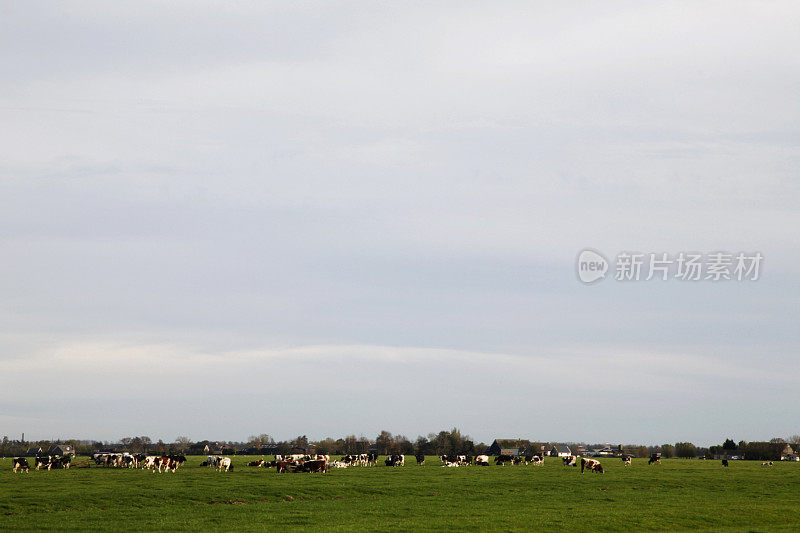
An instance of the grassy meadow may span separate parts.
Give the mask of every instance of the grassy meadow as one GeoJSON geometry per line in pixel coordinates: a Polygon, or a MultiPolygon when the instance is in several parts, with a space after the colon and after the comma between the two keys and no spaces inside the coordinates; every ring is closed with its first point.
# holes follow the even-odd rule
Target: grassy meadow
{"type": "Polygon", "coordinates": [[[421,467],[408,455],[406,467],[357,467],[333,470],[328,474],[276,474],[275,469],[245,467],[245,463],[258,457],[233,457],[235,470],[223,474],[199,465],[203,457],[192,457],[175,473],[153,474],[148,471],[94,467],[12,474],[9,459],[0,459],[0,529],[11,531],[40,530],[184,530],[207,531],[240,530],[366,530],[370,531],[467,530],[529,531],[533,530],[602,531],[639,530],[800,531],[800,464],[776,463],[774,467],[763,467],[757,462],[733,462],[725,469],[716,461],[670,459],[649,467],[646,460],[635,460],[631,467],[623,467],[621,459],[603,459],[606,474],[580,474],[579,468],[563,467],[559,459],[547,459],[545,465],[442,468],[438,458],[430,457],[421,467]]]}

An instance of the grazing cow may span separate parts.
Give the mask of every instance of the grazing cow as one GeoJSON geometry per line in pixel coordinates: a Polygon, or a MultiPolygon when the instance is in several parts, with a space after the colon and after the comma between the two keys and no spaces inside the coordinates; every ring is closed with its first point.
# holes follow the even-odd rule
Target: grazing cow
{"type": "Polygon", "coordinates": [[[328,465],[326,461],[322,460],[310,460],[312,461],[307,461],[297,467],[296,471],[299,472],[324,473],[328,473],[328,465]]]}
{"type": "Polygon", "coordinates": [[[386,457],[385,462],[386,466],[404,466],[404,455],[400,454],[392,454],[386,457]]]}
{"type": "Polygon", "coordinates": [[[36,457],[35,460],[36,467],[34,468],[38,471],[42,467],[46,467],[50,471],[52,464],[52,456],[44,456],[42,457],[36,457]]]}
{"type": "Polygon", "coordinates": [[[577,465],[577,457],[572,455],[570,455],[562,458],[563,464],[563,466],[571,466],[576,467],[577,465]]]}
{"type": "Polygon", "coordinates": [[[440,458],[443,466],[448,467],[455,467],[459,466],[459,462],[457,456],[442,455],[440,458]]]}
{"type": "Polygon", "coordinates": [[[231,463],[231,459],[228,457],[219,457],[217,463],[217,467],[218,471],[228,471],[234,469],[231,463]]]}
{"type": "Polygon", "coordinates": [[[630,466],[632,462],[632,460],[630,456],[624,456],[622,459],[624,467],[625,466],[630,466]]]}
{"type": "Polygon", "coordinates": [[[218,457],[209,455],[206,462],[208,467],[216,467],[219,459],[218,457]]]}
{"type": "Polygon", "coordinates": [[[424,465],[425,461],[425,457],[424,454],[420,453],[415,454],[417,465],[424,465]]]}
{"type": "Polygon", "coordinates": [[[476,461],[476,465],[485,466],[489,466],[489,456],[487,455],[478,455],[475,460],[476,461]]]}
{"type": "Polygon", "coordinates": [[[654,454],[652,454],[648,462],[648,465],[657,464],[661,464],[660,457],[660,455],[654,454]]]}
{"type": "Polygon", "coordinates": [[[184,455],[180,454],[171,454],[167,456],[176,464],[176,468],[183,465],[185,462],[186,464],[187,459],[184,455]]]}
{"type": "Polygon", "coordinates": [[[162,473],[162,466],[164,469],[164,471],[169,471],[173,474],[177,469],[178,465],[177,461],[174,460],[168,456],[160,456],[162,457],[157,457],[155,462],[159,473],[162,473]]]}
{"type": "Polygon", "coordinates": [[[13,457],[12,460],[12,469],[14,473],[17,473],[17,470],[24,470],[24,472],[29,473],[29,465],[26,457],[13,457]]]}
{"type": "Polygon", "coordinates": [[[155,471],[156,465],[156,460],[159,459],[157,456],[146,456],[142,462],[141,460],[142,468],[144,469],[148,469],[149,468],[154,470],[152,471],[155,471]]]}
{"type": "Polygon", "coordinates": [[[585,469],[589,469],[592,472],[600,473],[604,473],[603,468],[599,461],[595,459],[591,459],[581,458],[581,473],[583,473],[585,469]]]}
{"type": "Polygon", "coordinates": [[[537,466],[541,466],[543,463],[543,457],[540,456],[536,454],[532,455],[525,456],[525,463],[526,465],[530,463],[531,463],[537,466]]]}
{"type": "Polygon", "coordinates": [[[773,462],[771,461],[767,462],[762,462],[761,466],[773,466],[773,462]]]}
{"type": "Polygon", "coordinates": [[[289,471],[289,469],[294,465],[288,461],[282,460],[280,461],[276,461],[277,473],[284,473],[289,471]]]}
{"type": "Polygon", "coordinates": [[[723,467],[727,467],[729,466],[727,458],[722,460],[722,465],[723,467]]]}
{"type": "Polygon", "coordinates": [[[514,457],[507,455],[500,455],[495,458],[495,463],[504,467],[505,463],[509,463],[513,464],[514,457]]]}
{"type": "Polygon", "coordinates": [[[361,455],[366,455],[365,461],[367,465],[372,466],[377,466],[378,457],[378,453],[372,453],[364,454],[361,455]]]}
{"type": "Polygon", "coordinates": [[[69,469],[71,464],[71,458],[70,454],[65,456],[56,456],[52,459],[51,464],[51,468],[60,469],[69,469]]]}
{"type": "Polygon", "coordinates": [[[247,466],[250,467],[259,467],[264,466],[265,462],[264,460],[258,460],[256,461],[252,461],[247,463],[247,466]]]}

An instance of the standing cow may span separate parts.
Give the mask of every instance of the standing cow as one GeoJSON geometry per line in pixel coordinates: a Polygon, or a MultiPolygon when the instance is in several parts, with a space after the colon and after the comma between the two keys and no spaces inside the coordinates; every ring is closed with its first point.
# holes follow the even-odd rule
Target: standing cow
{"type": "Polygon", "coordinates": [[[12,460],[12,469],[15,474],[19,470],[24,470],[25,473],[29,473],[29,465],[26,457],[13,457],[12,460]]]}

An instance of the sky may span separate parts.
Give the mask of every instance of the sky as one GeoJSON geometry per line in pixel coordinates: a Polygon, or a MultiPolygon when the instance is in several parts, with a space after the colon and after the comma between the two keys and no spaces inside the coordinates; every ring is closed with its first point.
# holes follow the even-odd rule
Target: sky
{"type": "Polygon", "coordinates": [[[0,2],[0,434],[29,439],[70,438],[113,440],[127,436],[235,440],[266,432],[277,439],[374,436],[384,429],[410,438],[455,427],[479,441],[517,437],[543,441],[716,444],[725,440],[766,440],[800,433],[800,279],[800,31],[800,10],[795,2],[30,2],[0,2]],[[619,253],[760,252],[763,256],[758,280],[616,281],[613,264],[606,278],[586,285],[576,275],[576,256],[589,247],[612,261],[619,253]]]}

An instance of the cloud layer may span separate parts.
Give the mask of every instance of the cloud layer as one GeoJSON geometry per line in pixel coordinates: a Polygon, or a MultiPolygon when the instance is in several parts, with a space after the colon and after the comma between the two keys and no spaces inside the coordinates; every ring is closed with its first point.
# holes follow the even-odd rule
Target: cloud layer
{"type": "Polygon", "coordinates": [[[545,440],[719,440],[726,437],[765,438],[799,431],[785,426],[799,397],[786,383],[800,377],[798,320],[798,132],[800,75],[798,13],[793,3],[574,4],[566,8],[513,2],[497,4],[245,3],[59,3],[25,2],[6,7],[0,25],[0,297],[0,430],[12,435],[115,438],[136,432],[172,440],[179,433],[229,439],[265,432],[281,437],[391,431],[414,435],[457,425],[478,439],[510,434],[545,440]],[[575,254],[587,246],[604,252],[761,251],[765,258],[762,280],[752,283],[616,283],[584,287],[574,277],[575,254]],[[275,413],[306,412],[300,421],[275,413]]]}

